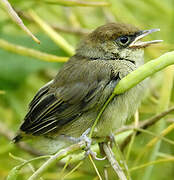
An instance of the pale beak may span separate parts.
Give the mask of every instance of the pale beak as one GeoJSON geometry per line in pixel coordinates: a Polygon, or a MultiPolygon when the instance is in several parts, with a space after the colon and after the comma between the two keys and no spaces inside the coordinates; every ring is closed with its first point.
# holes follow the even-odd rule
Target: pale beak
{"type": "Polygon", "coordinates": [[[129,47],[134,48],[141,48],[149,46],[149,45],[159,43],[163,41],[164,40],[156,40],[148,41],[142,42],[144,41],[138,41],[141,39],[150,34],[154,32],[160,31],[160,29],[150,29],[152,30],[148,30],[140,31],[136,38],[134,40],[129,46],[129,47]]]}

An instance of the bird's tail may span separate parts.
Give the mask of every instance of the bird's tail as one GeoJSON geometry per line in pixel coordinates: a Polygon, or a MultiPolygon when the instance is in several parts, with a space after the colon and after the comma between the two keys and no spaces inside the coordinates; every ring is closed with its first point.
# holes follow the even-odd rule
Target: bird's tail
{"type": "Polygon", "coordinates": [[[19,134],[12,139],[13,143],[17,143],[23,138],[22,135],[19,134]]]}

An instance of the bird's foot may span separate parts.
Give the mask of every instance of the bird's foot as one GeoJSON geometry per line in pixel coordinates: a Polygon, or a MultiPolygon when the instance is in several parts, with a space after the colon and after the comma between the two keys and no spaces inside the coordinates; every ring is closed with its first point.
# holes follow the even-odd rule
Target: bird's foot
{"type": "Polygon", "coordinates": [[[102,158],[97,157],[97,153],[93,151],[90,149],[88,149],[85,154],[85,157],[89,155],[91,155],[92,158],[99,161],[102,161],[106,159],[106,156],[102,158]]]}
{"type": "Polygon", "coordinates": [[[98,158],[97,155],[97,153],[91,150],[92,139],[87,136],[89,133],[91,129],[92,128],[88,128],[81,136],[80,139],[81,141],[85,141],[86,145],[86,148],[84,150],[86,151],[85,156],[85,157],[89,155],[92,155],[90,156],[96,160],[101,160],[99,161],[104,160],[106,159],[106,157],[102,158],[98,158]]]}
{"type": "Polygon", "coordinates": [[[83,141],[86,143],[86,146],[84,150],[86,151],[85,155],[85,159],[88,155],[90,155],[96,160],[105,160],[106,158],[107,157],[102,158],[98,158],[97,155],[97,153],[92,151],[91,149],[92,139],[88,137],[89,131],[90,133],[91,128],[88,128],[79,138],[68,136],[63,135],[63,137],[74,143],[77,143],[83,141]]]}

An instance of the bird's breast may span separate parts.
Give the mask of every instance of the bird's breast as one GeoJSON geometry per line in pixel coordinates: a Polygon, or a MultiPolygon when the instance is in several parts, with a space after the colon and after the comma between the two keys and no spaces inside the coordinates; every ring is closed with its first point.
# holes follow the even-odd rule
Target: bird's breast
{"type": "MultiPolygon", "coordinates": [[[[147,85],[147,80],[145,80],[140,83],[134,87],[122,94],[115,96],[113,100],[108,105],[103,113],[95,130],[95,136],[98,137],[107,136],[116,131],[116,129],[120,128],[126,121],[128,119],[134,114],[140,104],[147,85]]],[[[127,64],[123,64],[123,66],[118,68],[117,71],[121,77],[120,78],[124,77],[128,74],[135,69],[136,69],[134,65],[129,64],[125,63],[127,64]]]]}

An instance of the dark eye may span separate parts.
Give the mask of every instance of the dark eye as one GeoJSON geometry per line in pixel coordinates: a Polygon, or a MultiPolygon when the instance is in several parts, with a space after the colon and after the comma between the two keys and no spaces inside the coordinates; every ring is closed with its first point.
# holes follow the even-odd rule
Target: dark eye
{"type": "Polygon", "coordinates": [[[130,41],[130,37],[128,36],[122,36],[118,38],[117,41],[120,45],[124,46],[128,44],[130,41]]]}

